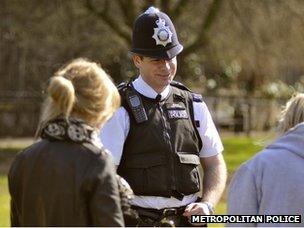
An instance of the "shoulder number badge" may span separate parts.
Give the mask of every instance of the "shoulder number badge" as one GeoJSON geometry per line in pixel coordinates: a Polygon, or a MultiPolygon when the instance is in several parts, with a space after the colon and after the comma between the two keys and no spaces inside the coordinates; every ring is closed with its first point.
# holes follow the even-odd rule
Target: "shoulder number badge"
{"type": "Polygon", "coordinates": [[[158,27],[156,28],[154,28],[154,33],[152,37],[153,38],[155,39],[156,43],[156,45],[162,45],[165,47],[168,43],[172,42],[171,38],[172,36],[172,32],[171,32],[169,27],[165,25],[165,20],[164,20],[160,18],[156,21],[156,23],[158,27]]]}

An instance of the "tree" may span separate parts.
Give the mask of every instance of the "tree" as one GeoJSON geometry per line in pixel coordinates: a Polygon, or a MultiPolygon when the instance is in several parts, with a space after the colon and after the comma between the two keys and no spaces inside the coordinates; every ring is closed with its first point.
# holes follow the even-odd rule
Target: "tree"
{"type": "MultiPolygon", "coordinates": [[[[153,5],[160,8],[170,16],[173,21],[178,20],[183,14],[190,12],[185,9],[190,6],[196,5],[195,1],[185,0],[172,1],[172,0],[146,1],[124,0],[119,0],[115,1],[107,0],[102,1],[86,0],[86,8],[101,20],[119,37],[123,40],[129,48],[131,45],[131,34],[133,23],[138,15],[146,10],[149,6],[153,5]]],[[[208,34],[220,10],[223,0],[214,0],[212,1],[204,1],[207,9],[205,16],[200,18],[199,23],[199,27],[195,32],[191,34],[191,39],[184,45],[184,49],[179,57],[180,65],[179,69],[181,69],[180,76],[186,78],[188,74],[187,59],[188,56],[199,49],[204,48],[208,43],[208,34]]]]}

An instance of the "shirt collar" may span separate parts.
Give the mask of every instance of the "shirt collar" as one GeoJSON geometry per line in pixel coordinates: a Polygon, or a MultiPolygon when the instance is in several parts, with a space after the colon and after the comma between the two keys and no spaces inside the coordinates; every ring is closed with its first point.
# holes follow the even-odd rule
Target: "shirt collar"
{"type": "MultiPolygon", "coordinates": [[[[149,98],[151,98],[155,99],[158,94],[152,87],[145,82],[141,76],[137,77],[132,83],[135,89],[136,90],[141,94],[149,98]]],[[[170,85],[169,85],[160,93],[161,96],[161,100],[165,99],[168,95],[170,91],[170,85]]]]}

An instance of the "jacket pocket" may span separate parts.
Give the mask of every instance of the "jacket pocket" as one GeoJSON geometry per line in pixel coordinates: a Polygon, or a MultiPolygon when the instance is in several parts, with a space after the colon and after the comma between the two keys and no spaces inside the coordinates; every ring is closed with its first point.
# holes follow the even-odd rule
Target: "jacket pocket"
{"type": "Polygon", "coordinates": [[[136,195],[155,195],[165,191],[167,186],[166,181],[167,183],[166,176],[166,157],[155,154],[136,154],[138,155],[133,155],[129,157],[126,163],[125,173],[125,177],[128,182],[136,195]]]}
{"type": "Polygon", "coordinates": [[[196,166],[200,164],[200,160],[198,156],[194,154],[190,154],[186,152],[178,152],[177,154],[179,158],[180,163],[185,164],[189,164],[196,165],[196,166]]]}
{"type": "Polygon", "coordinates": [[[195,154],[191,154],[190,152],[179,152],[177,153],[179,165],[178,166],[178,175],[179,181],[178,179],[179,186],[178,184],[179,191],[185,194],[190,194],[198,192],[200,189],[200,176],[198,167],[200,164],[200,160],[199,156],[195,154]]]}

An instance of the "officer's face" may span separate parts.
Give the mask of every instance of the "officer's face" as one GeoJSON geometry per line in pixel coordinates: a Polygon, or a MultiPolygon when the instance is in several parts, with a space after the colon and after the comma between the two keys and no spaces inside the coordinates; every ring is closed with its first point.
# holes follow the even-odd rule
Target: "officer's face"
{"type": "Polygon", "coordinates": [[[176,73],[177,68],[177,64],[176,57],[173,58],[169,60],[146,57],[141,57],[137,55],[133,55],[133,60],[135,65],[139,70],[141,75],[145,82],[151,86],[155,91],[159,93],[163,91],[166,86],[170,84],[174,77],[176,73]]]}

